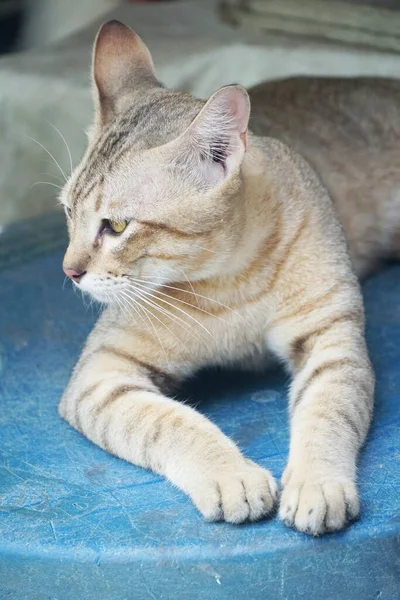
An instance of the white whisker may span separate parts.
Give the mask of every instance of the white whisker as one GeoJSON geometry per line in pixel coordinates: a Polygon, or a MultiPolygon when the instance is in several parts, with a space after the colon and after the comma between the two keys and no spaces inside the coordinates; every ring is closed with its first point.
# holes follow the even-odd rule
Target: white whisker
{"type": "Polygon", "coordinates": [[[59,129],[53,124],[48,121],[47,122],[48,124],[55,129],[55,131],[59,134],[63,141],[65,145],[69,156],[70,166],[70,174],[72,174],[73,168],[72,158],[70,150],[65,138],[59,129]]]}
{"type": "Polygon", "coordinates": [[[51,157],[63,176],[65,181],[67,181],[67,177],[64,171],[61,167],[57,160],[55,158],[47,148],[37,140],[30,136],[26,136],[30,139],[37,144],[51,157]]]}
{"type": "Polygon", "coordinates": [[[39,184],[45,185],[49,185],[57,188],[60,190],[64,189],[60,186],[52,182],[38,181],[40,182],[36,182],[30,186],[30,189],[36,186],[37,185],[41,185],[39,184]]]}
{"type": "Polygon", "coordinates": [[[189,287],[190,286],[193,293],[196,297],[196,300],[198,303],[198,299],[193,286],[189,279],[183,270],[176,266],[175,267],[176,269],[182,273],[188,283],[189,287]]]}
{"type": "Polygon", "coordinates": [[[214,340],[216,340],[215,339],[211,332],[201,323],[191,315],[186,312],[185,311],[164,299],[163,298],[159,298],[156,296],[151,292],[147,291],[145,286],[143,284],[142,289],[143,293],[148,294],[154,298],[170,306],[176,310],[177,310],[193,321],[198,325],[214,340]]]}
{"type": "MultiPolygon", "coordinates": [[[[183,327],[188,334],[192,335],[196,335],[203,343],[207,343],[205,339],[196,331],[194,331],[188,327],[188,324],[182,319],[167,309],[158,305],[151,300],[147,297],[145,297],[143,293],[138,290],[135,292],[142,302],[144,302],[159,311],[162,315],[167,316],[170,320],[174,322],[179,326],[183,327]]],[[[183,344],[179,338],[167,327],[165,323],[164,324],[178,340],[179,342],[183,344]]],[[[189,353],[189,351],[185,345],[184,347],[189,353]]]]}
{"type": "MultiPolygon", "coordinates": [[[[148,319],[156,335],[162,349],[164,353],[166,361],[169,367],[170,367],[170,362],[167,355],[165,348],[157,331],[151,319],[147,314],[148,313],[149,313],[159,321],[160,323],[168,328],[158,317],[145,308],[146,307],[141,306],[142,309],[145,310],[145,315],[148,319]]],[[[136,303],[135,299],[126,292],[123,291],[121,292],[129,298],[130,297],[134,303],[136,303]]]]}
{"type": "Polygon", "coordinates": [[[83,303],[85,310],[86,313],[89,307],[86,301],[85,294],[83,290],[79,287],[78,286],[79,291],[81,294],[82,303],[83,303]]]}
{"type": "MultiPolygon", "coordinates": [[[[128,321],[132,318],[132,315],[126,307],[123,300],[119,298],[117,294],[116,294],[110,299],[116,301],[118,306],[122,311],[125,315],[127,317],[128,321]]],[[[107,297],[108,295],[106,291],[107,297]]]]}
{"type": "MultiPolygon", "coordinates": [[[[193,294],[197,297],[214,303],[231,312],[237,316],[246,323],[246,321],[243,316],[235,310],[221,302],[212,298],[206,296],[193,291],[184,290],[184,289],[168,285],[162,283],[161,287],[183,292],[189,294],[193,294]]],[[[143,284],[147,283],[143,278],[150,279],[154,279],[157,277],[147,276],[142,276],[138,281],[143,284]]],[[[129,278],[136,281],[136,278],[129,278]]],[[[153,283],[158,284],[154,280],[153,283]]]]}
{"type": "MultiPolygon", "coordinates": [[[[48,176],[52,177],[56,179],[62,184],[64,184],[64,181],[57,175],[53,173],[41,172],[40,175],[48,176]]],[[[46,162],[51,162],[49,161],[48,161],[46,162]]]]}
{"type": "MultiPolygon", "coordinates": [[[[132,314],[130,313],[128,308],[126,306],[126,300],[118,295],[121,292],[117,292],[116,294],[115,292],[115,299],[117,303],[121,303],[121,305],[128,317],[128,319],[132,319],[132,314]]],[[[147,329],[147,325],[137,307],[128,303],[131,309],[132,308],[136,315],[138,315],[142,321],[146,329],[147,329]]]]}
{"type": "MultiPolygon", "coordinates": [[[[156,293],[160,295],[164,296],[172,300],[175,300],[179,302],[189,306],[204,313],[225,323],[226,324],[230,325],[232,324],[221,317],[210,312],[204,309],[197,305],[195,305],[165,293],[157,289],[156,293]]],[[[129,278],[135,281],[135,285],[139,285],[143,289],[147,291],[148,287],[144,284],[133,278],[129,278]]],[[[195,292],[192,293],[196,296],[195,292]]],[[[165,288],[168,286],[162,286],[165,288]]],[[[183,291],[185,290],[180,290],[183,291]]]]}
{"type": "MultiPolygon", "coordinates": [[[[129,305],[137,314],[139,314],[145,326],[146,329],[147,327],[142,315],[139,312],[139,304],[135,298],[125,290],[121,290],[120,289],[119,294],[121,294],[126,298],[129,305]]],[[[163,346],[162,345],[153,323],[146,313],[144,313],[146,317],[150,323],[159,341],[161,346],[163,346]]]]}
{"type": "Polygon", "coordinates": [[[206,248],[198,244],[196,244],[194,243],[193,245],[201,249],[209,252],[214,254],[218,254],[219,253],[215,251],[208,248],[206,248]]]}

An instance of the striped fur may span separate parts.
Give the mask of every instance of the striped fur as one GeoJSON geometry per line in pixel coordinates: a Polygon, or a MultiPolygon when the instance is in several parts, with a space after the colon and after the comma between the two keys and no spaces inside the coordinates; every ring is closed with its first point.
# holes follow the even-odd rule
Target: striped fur
{"type": "Polygon", "coordinates": [[[187,493],[206,519],[236,522],[259,519],[273,512],[278,489],[270,473],[245,458],[234,443],[197,411],[172,399],[172,388],[204,365],[249,364],[260,367],[271,350],[293,373],[290,395],[291,446],[280,505],[280,517],[289,525],[315,535],[341,528],[359,512],[356,484],[356,458],[366,436],[372,415],[374,379],[365,343],[363,306],[358,281],[352,269],[346,243],[327,192],[308,163],[286,145],[274,139],[247,134],[248,101],[243,89],[236,87],[222,90],[205,105],[183,93],[167,91],[156,81],[142,42],[121,24],[111,23],[100,31],[95,52],[95,80],[99,91],[97,116],[86,155],[63,192],[62,201],[72,211],[68,223],[71,241],[63,262],[83,272],[80,288],[108,305],[90,336],[60,403],[60,414],[91,440],[113,454],[162,474],[187,493]],[[126,230],[118,236],[100,230],[104,219],[129,221],[126,230]],[[109,65],[118,47],[117,77],[109,65]],[[140,56],[140,68],[135,69],[135,56],[140,56]]]}

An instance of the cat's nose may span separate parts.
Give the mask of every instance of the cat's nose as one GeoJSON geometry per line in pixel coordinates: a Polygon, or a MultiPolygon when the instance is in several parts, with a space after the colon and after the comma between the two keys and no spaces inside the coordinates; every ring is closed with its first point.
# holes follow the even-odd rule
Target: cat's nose
{"type": "Polygon", "coordinates": [[[63,266],[63,270],[64,272],[69,278],[77,283],[79,283],[81,279],[86,272],[87,271],[81,271],[74,268],[68,267],[63,266]]]}

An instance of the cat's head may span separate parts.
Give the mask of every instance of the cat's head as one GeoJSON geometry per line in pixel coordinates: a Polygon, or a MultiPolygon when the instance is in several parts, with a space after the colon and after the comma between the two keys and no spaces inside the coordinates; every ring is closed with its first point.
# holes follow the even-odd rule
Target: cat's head
{"type": "Polygon", "coordinates": [[[156,78],[149,50],[133,31],[117,21],[111,21],[100,29],[94,46],[93,71],[95,103],[95,119],[86,153],[62,192],[61,197],[67,216],[70,243],[64,258],[64,270],[78,286],[101,302],[110,302],[122,294],[127,294],[138,280],[154,287],[166,283],[201,279],[222,273],[229,268],[229,255],[241,231],[241,166],[246,148],[246,136],[250,107],[247,92],[240,86],[228,86],[219,90],[205,103],[195,99],[188,94],[165,89],[156,78]]]}

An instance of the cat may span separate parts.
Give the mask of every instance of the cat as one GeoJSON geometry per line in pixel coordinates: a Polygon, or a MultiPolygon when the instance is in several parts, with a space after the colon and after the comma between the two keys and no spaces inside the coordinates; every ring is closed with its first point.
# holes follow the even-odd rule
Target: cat
{"type": "Polygon", "coordinates": [[[378,223],[376,196],[386,173],[378,124],[378,98],[372,117],[363,124],[351,103],[367,83],[302,80],[267,84],[253,90],[253,130],[249,130],[250,102],[248,93],[239,85],[224,86],[206,102],[163,87],[156,78],[150,53],[138,35],[116,20],[102,26],[96,38],[93,59],[95,117],[86,154],[61,193],[70,239],[63,263],[65,272],[81,290],[107,306],[90,335],[60,403],[60,415],[100,447],[121,458],[163,475],[187,494],[206,519],[240,523],[271,516],[278,501],[278,487],[271,474],[247,458],[211,421],[188,405],[174,400],[172,392],[183,379],[209,365],[262,366],[271,352],[292,374],[289,399],[291,437],[288,463],[283,475],[279,517],[289,526],[313,535],[341,529],[360,513],[356,477],[357,456],[368,431],[373,412],[374,378],[364,338],[364,311],[357,273],[362,275],[396,245],[393,219],[379,247],[369,229],[378,223]],[[382,178],[372,185],[373,173],[362,171],[361,157],[352,154],[359,149],[382,163],[382,178]],[[349,237],[349,248],[327,190],[309,162],[321,173],[343,217],[353,214],[343,225],[349,237]],[[358,224],[360,206],[366,191],[375,196],[366,202],[367,213],[358,224]],[[335,189],[333,171],[344,176],[335,189]]]}

